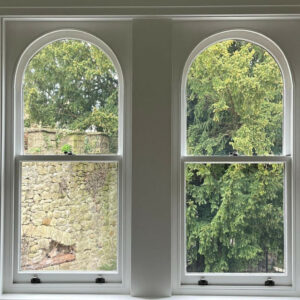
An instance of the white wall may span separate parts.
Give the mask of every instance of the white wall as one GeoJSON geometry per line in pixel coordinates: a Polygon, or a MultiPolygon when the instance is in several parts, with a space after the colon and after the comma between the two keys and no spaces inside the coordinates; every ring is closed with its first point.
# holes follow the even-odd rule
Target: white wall
{"type": "Polygon", "coordinates": [[[215,14],[219,15],[230,14],[236,15],[245,14],[293,14],[300,13],[300,5],[298,0],[266,0],[262,1],[258,0],[62,0],[1,0],[0,7],[1,14],[20,15],[29,14],[58,15],[71,15],[69,14],[83,15],[151,15],[155,16],[160,15],[184,15],[215,14]]]}
{"type": "MultiPolygon", "coordinates": [[[[132,56],[132,121],[133,125],[132,138],[132,201],[131,292],[134,296],[169,296],[171,292],[171,203],[171,117],[172,85],[180,80],[179,75],[187,57],[197,43],[208,35],[222,30],[234,28],[245,28],[261,32],[273,39],[284,51],[291,65],[296,85],[295,96],[296,101],[295,114],[300,116],[300,107],[298,100],[300,93],[300,62],[298,58],[300,51],[300,20],[285,16],[286,20],[272,19],[268,17],[242,20],[241,13],[248,14],[280,13],[289,14],[300,13],[300,2],[296,0],[264,1],[265,6],[259,1],[243,1],[233,0],[229,1],[165,0],[133,1],[125,0],[46,1],[36,0],[1,0],[0,5],[0,15],[33,15],[37,14],[52,15],[56,14],[63,15],[139,15],[132,22],[132,53],[127,49],[125,55],[132,56]],[[158,15],[194,16],[201,13],[203,18],[184,21],[165,17],[157,18],[158,15]],[[234,14],[238,19],[227,23],[225,16],[218,20],[213,16],[204,18],[203,14],[234,14]],[[153,16],[149,20],[145,15],[153,16]]],[[[18,38],[17,44],[26,45],[26,32],[34,30],[36,37],[50,27],[25,23],[21,26],[25,34],[17,36],[8,36],[8,42],[18,38]]],[[[12,73],[17,61],[10,56],[8,48],[6,65],[12,73]]],[[[49,21],[48,26],[55,29],[69,23],[49,21]]],[[[84,22],[87,31],[97,35],[97,27],[84,22]]],[[[300,286],[295,293],[291,291],[290,295],[300,295],[300,286]]],[[[124,72],[130,72],[131,66],[125,66],[124,72]]],[[[115,47],[122,48],[122,38],[115,47]]],[[[300,150],[299,142],[295,145],[298,154],[300,150]]],[[[296,163],[296,170],[300,169],[299,159],[296,163]]],[[[7,90],[11,89],[11,82],[7,82],[7,90]]],[[[300,132],[296,132],[296,137],[300,142],[300,132]]],[[[299,253],[299,240],[295,249],[299,253]]],[[[297,219],[296,228],[300,228],[300,223],[297,219]]],[[[300,280],[299,274],[296,273],[296,281],[300,280]]],[[[111,23],[107,22],[105,26],[115,26],[111,23]]],[[[299,210],[298,204],[294,209],[299,210]]]]}
{"type": "Polygon", "coordinates": [[[140,296],[167,296],[171,294],[171,259],[171,201],[170,197],[171,185],[171,150],[170,146],[171,140],[171,128],[171,25],[169,21],[140,20],[133,23],[133,118],[132,123],[133,127],[132,138],[133,136],[132,155],[133,166],[132,191],[132,294],[140,296]]]}

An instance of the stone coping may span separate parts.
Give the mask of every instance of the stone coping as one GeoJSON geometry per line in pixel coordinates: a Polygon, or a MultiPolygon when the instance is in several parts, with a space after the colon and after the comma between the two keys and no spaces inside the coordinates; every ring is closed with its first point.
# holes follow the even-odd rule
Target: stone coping
{"type": "Polygon", "coordinates": [[[74,131],[66,129],[60,129],[44,128],[25,128],[25,133],[34,133],[38,132],[53,133],[53,134],[60,133],[65,133],[69,135],[75,134],[78,135],[97,135],[108,136],[108,135],[102,132],[89,132],[83,131],[85,132],[79,131],[74,131]]]}

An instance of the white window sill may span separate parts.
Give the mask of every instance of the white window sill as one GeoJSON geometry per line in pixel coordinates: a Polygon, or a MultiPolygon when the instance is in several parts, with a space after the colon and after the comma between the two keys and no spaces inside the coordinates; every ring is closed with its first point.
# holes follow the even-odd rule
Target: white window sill
{"type": "MultiPolygon", "coordinates": [[[[141,297],[133,297],[129,295],[91,295],[83,294],[71,295],[55,294],[51,295],[25,294],[4,294],[0,296],[0,299],[19,300],[65,300],[83,300],[81,299],[90,300],[130,300],[149,299],[149,297],[145,298],[141,297]]],[[[198,299],[205,300],[278,300],[278,297],[273,297],[251,296],[198,296],[200,295],[194,296],[174,295],[174,296],[162,298],[154,298],[157,300],[164,300],[168,299],[173,300],[194,300],[198,299]]],[[[300,300],[300,297],[280,297],[280,300],[300,300]]]]}

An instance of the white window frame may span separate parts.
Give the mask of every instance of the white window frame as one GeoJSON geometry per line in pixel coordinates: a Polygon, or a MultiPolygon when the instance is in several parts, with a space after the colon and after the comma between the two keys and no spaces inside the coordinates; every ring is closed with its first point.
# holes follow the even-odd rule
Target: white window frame
{"type": "Polygon", "coordinates": [[[122,68],[114,51],[101,39],[83,30],[69,29],[66,23],[66,29],[55,30],[41,36],[33,41],[25,50],[20,57],[15,73],[12,95],[12,99],[6,99],[9,101],[13,100],[13,105],[6,103],[6,128],[13,128],[14,135],[6,135],[5,152],[7,152],[5,170],[7,175],[4,193],[6,199],[14,199],[14,201],[7,200],[4,204],[5,216],[9,216],[4,221],[4,245],[3,254],[6,258],[3,262],[3,269],[6,275],[3,279],[4,291],[9,292],[52,293],[54,285],[57,293],[61,292],[78,293],[127,293],[129,289],[129,279],[130,257],[129,253],[130,235],[129,219],[131,174],[130,163],[130,137],[128,133],[130,121],[130,104],[125,94],[125,86],[122,68]],[[82,162],[116,162],[118,166],[118,260],[116,271],[48,271],[18,271],[20,236],[20,228],[21,170],[21,164],[25,161],[35,161],[82,162]],[[118,142],[118,154],[99,154],[66,156],[62,155],[24,155],[23,137],[24,133],[23,122],[23,92],[22,88],[24,75],[27,66],[32,57],[44,47],[53,42],[61,39],[70,39],[86,41],[97,47],[110,58],[118,74],[119,121],[118,142]],[[30,280],[36,273],[41,280],[42,284],[31,284],[30,280]],[[106,279],[104,284],[96,284],[95,279],[100,275],[106,279]],[[128,140],[124,141],[125,133],[128,140]]]}
{"type": "Polygon", "coordinates": [[[173,247],[177,247],[173,254],[173,291],[180,294],[185,293],[209,293],[213,291],[236,290],[247,290],[255,288],[259,291],[265,291],[269,288],[264,286],[265,280],[270,277],[275,281],[275,290],[290,290],[293,285],[294,271],[295,266],[293,254],[295,241],[293,232],[295,227],[294,206],[294,176],[295,170],[293,158],[293,83],[290,68],[284,54],[277,44],[264,35],[250,30],[240,29],[233,29],[211,35],[200,42],[189,55],[182,71],[181,82],[174,82],[181,87],[180,97],[174,95],[173,116],[173,150],[172,191],[173,207],[172,211],[173,215],[173,247]],[[285,217],[284,223],[285,251],[285,264],[288,272],[282,274],[258,273],[190,273],[186,273],[185,200],[184,165],[189,162],[203,163],[285,163],[285,184],[284,195],[285,217]],[[258,45],[267,50],[274,58],[281,70],[284,85],[283,98],[284,107],[283,136],[283,155],[273,156],[211,156],[187,155],[186,148],[186,88],[187,76],[191,65],[196,56],[210,46],[214,44],[229,39],[244,40],[258,45]],[[197,283],[200,278],[205,278],[208,282],[209,286],[198,286],[197,283]]]}
{"type": "Polygon", "coordinates": [[[175,299],[190,299],[189,295],[214,295],[217,300],[226,296],[246,296],[253,299],[257,296],[287,297],[300,295],[298,283],[300,279],[300,241],[299,237],[300,215],[299,170],[298,154],[300,147],[299,118],[300,112],[299,99],[300,66],[298,56],[300,45],[297,36],[300,26],[299,5],[288,6],[281,0],[275,5],[252,4],[249,0],[242,4],[224,1],[207,6],[203,1],[195,6],[195,2],[171,4],[164,0],[159,5],[148,0],[143,5],[137,0],[120,2],[112,1],[111,5],[97,0],[79,4],[46,0],[41,3],[37,1],[19,5],[22,1],[3,0],[0,4],[1,10],[1,86],[1,167],[0,268],[0,298],[7,299],[111,299],[130,299],[130,295],[85,295],[89,293],[100,294],[130,294],[136,297],[167,297],[173,294],[175,299]],[[2,265],[8,258],[6,247],[11,237],[7,227],[6,202],[10,201],[4,191],[11,188],[9,178],[14,167],[7,158],[12,148],[6,143],[5,136],[13,132],[13,126],[7,121],[12,115],[6,115],[6,109],[10,109],[13,87],[12,73],[17,65],[16,59],[32,40],[47,32],[62,28],[74,28],[91,33],[106,42],[116,54],[122,67],[124,78],[124,129],[124,161],[123,165],[125,196],[124,223],[124,264],[122,284],[111,284],[107,287],[84,283],[44,284],[32,286],[27,284],[14,284],[11,290],[7,284],[8,275],[2,265]],[[187,58],[199,42],[216,33],[233,28],[244,28],[262,33],[275,41],[284,52],[290,64],[295,84],[294,94],[295,100],[291,106],[291,115],[294,131],[292,135],[294,139],[292,164],[293,170],[292,193],[292,247],[293,263],[292,286],[277,286],[271,287],[253,286],[213,285],[199,287],[195,285],[182,285],[179,270],[179,196],[180,140],[180,114],[182,74],[187,58]],[[132,207],[131,202],[131,172],[132,176],[132,207]],[[131,128],[134,136],[131,143],[131,128]],[[170,172],[172,181],[172,190],[170,184],[170,172]],[[131,148],[133,155],[131,164],[131,148]]]}

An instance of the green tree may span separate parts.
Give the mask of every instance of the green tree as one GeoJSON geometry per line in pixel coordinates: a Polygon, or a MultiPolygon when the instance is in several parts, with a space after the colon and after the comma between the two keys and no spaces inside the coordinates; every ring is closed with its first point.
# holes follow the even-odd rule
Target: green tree
{"type": "Polygon", "coordinates": [[[208,155],[225,155],[235,150],[244,155],[257,155],[280,154],[282,146],[282,116],[283,112],[282,99],[283,84],[279,67],[271,55],[258,46],[249,43],[236,41],[226,41],[213,45],[197,56],[190,69],[187,82],[187,129],[187,145],[189,154],[208,155]]]}
{"type": "Polygon", "coordinates": [[[25,126],[29,127],[34,124],[38,124],[44,127],[87,130],[90,127],[94,126],[97,130],[105,133],[111,137],[116,137],[118,120],[118,78],[117,73],[111,61],[104,52],[87,42],[69,39],[56,41],[46,46],[42,49],[31,59],[26,70],[24,80],[25,126]]]}
{"type": "MultiPolygon", "coordinates": [[[[283,266],[283,166],[279,164],[193,164],[186,165],[186,191],[187,263],[188,271],[227,272],[259,271],[264,270],[270,271],[283,266]],[[273,258],[274,264],[268,267],[265,258],[273,258]]],[[[243,41],[225,41],[210,47],[197,56],[190,69],[187,82],[187,146],[188,154],[207,155],[226,155],[235,151],[242,155],[265,155],[280,154],[282,150],[282,92],[283,86],[279,67],[271,56],[260,47],[243,41]]],[[[85,130],[92,127],[116,140],[118,129],[118,80],[116,72],[111,62],[103,52],[88,43],[72,40],[61,40],[48,45],[35,55],[26,69],[24,84],[25,112],[25,126],[39,124],[45,127],[85,130]]]]}
{"type": "MultiPolygon", "coordinates": [[[[275,271],[274,267],[283,268],[283,164],[192,164],[186,165],[186,215],[187,249],[187,267],[189,271],[206,272],[249,272],[275,271]]],[[[283,109],[282,98],[283,84],[279,67],[271,55],[259,46],[243,41],[228,40],[211,46],[196,57],[189,70],[187,82],[187,150],[189,155],[228,155],[233,152],[243,155],[265,155],[280,154],[282,150],[282,125],[283,109]]]]}

